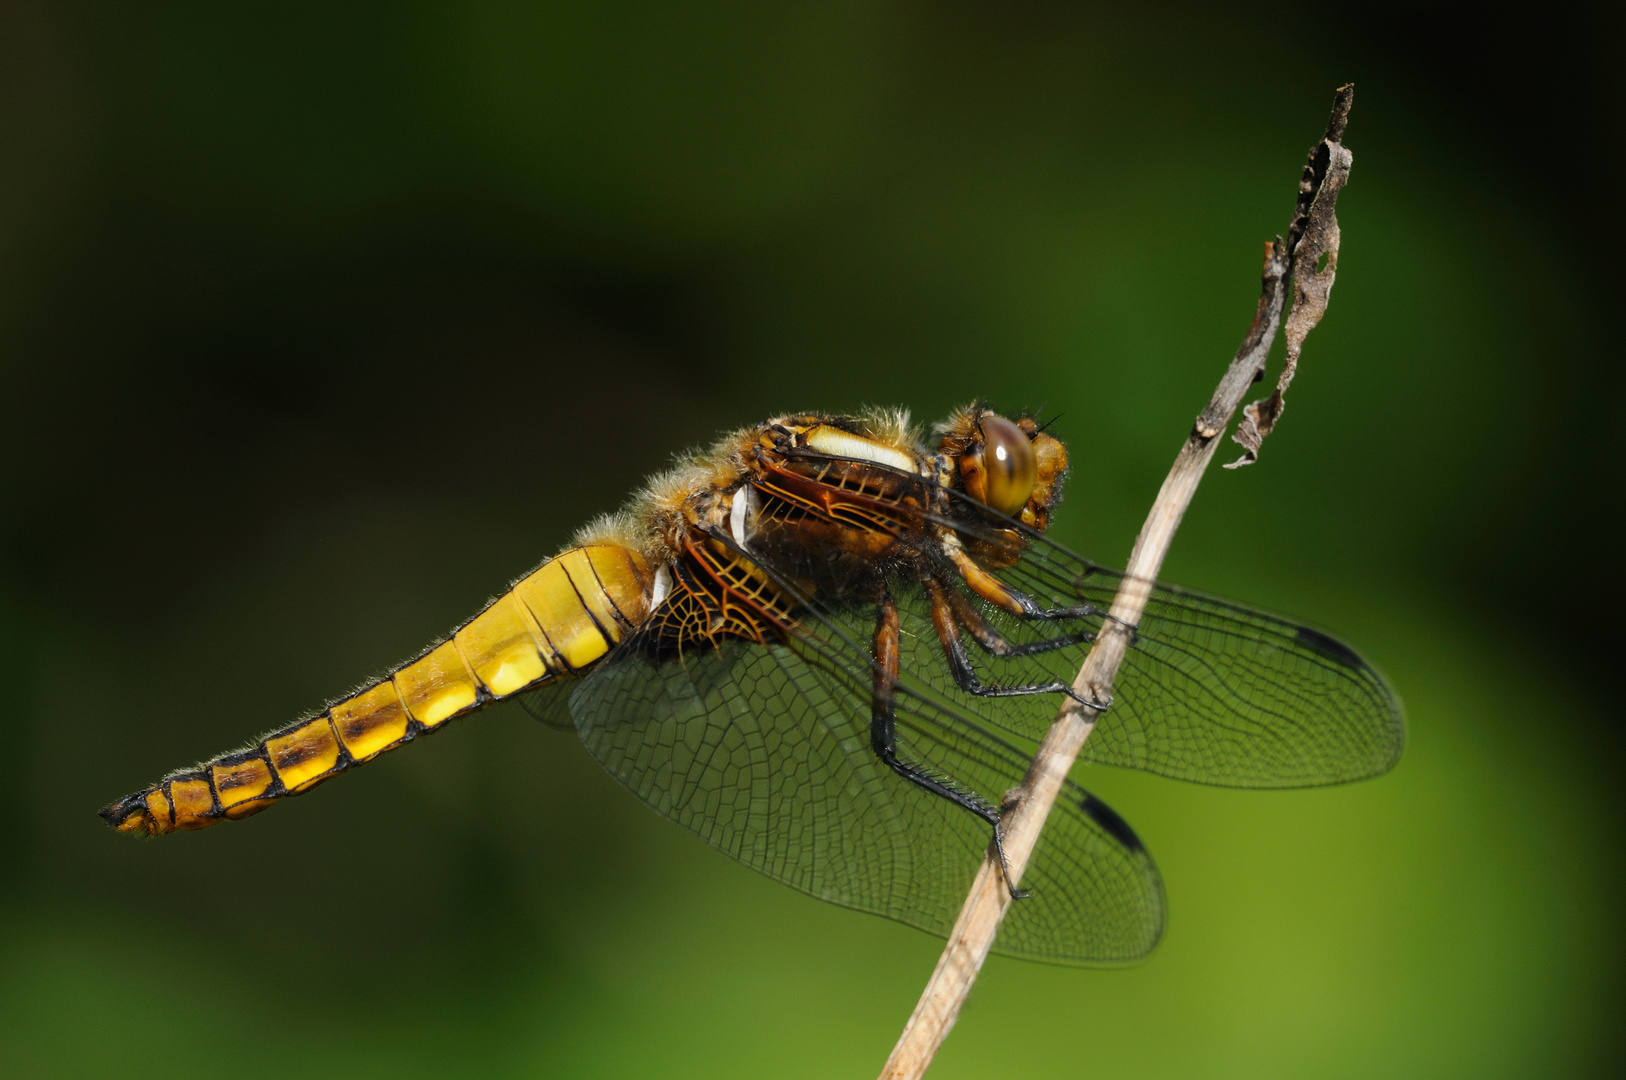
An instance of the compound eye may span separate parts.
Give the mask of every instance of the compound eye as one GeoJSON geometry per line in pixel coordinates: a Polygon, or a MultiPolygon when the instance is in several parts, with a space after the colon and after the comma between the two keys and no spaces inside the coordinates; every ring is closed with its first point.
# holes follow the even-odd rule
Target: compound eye
{"type": "Polygon", "coordinates": [[[1029,500],[1037,480],[1037,460],[1029,437],[1013,421],[988,413],[980,419],[980,425],[985,441],[983,461],[986,472],[986,505],[1005,516],[1015,516],[1029,500]]]}

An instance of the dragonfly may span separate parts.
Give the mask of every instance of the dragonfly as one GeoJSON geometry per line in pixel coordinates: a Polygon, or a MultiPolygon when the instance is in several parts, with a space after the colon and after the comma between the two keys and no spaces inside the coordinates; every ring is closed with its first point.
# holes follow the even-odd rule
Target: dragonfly
{"type": "MultiPolygon", "coordinates": [[[[1033,748],[1068,694],[1103,711],[1080,758],[1206,784],[1251,788],[1325,786],[1379,775],[1396,764],[1405,739],[1401,705],[1382,675],[1333,634],[1232,601],[1156,583],[1113,686],[1083,694],[1071,684],[1102,629],[1123,575],[1074,554],[1047,536],[1069,470],[1065,445],[1025,413],[1009,418],[976,401],[927,432],[900,410],[777,416],[686,455],[449,635],[371,684],[239,749],[175,772],[100,811],[119,832],[156,836],[248,817],[496,702],[516,699],[546,724],[573,729],[589,752],[635,797],[741,863],[811,896],[946,935],[982,853],[999,848],[1002,796],[1021,782],[1033,748]]],[[[1112,964],[1142,959],[1160,939],[1165,895],[1155,863],[1131,827],[1102,801],[1070,780],[1050,816],[995,947],[1005,954],[1062,964],[1112,964]]]]}

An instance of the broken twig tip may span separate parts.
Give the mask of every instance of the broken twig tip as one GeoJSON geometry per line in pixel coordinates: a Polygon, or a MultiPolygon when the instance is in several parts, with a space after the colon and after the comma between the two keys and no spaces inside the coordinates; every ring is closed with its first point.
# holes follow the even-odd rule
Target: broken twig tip
{"type": "Polygon", "coordinates": [[[1347,123],[1349,114],[1353,101],[1354,83],[1342,84],[1335,92],[1335,100],[1324,140],[1331,143],[1341,142],[1347,123]]]}
{"type": "Polygon", "coordinates": [[[1335,204],[1351,170],[1352,155],[1341,143],[1353,97],[1353,83],[1339,87],[1325,138],[1311,149],[1301,180],[1299,200],[1289,232],[1287,256],[1291,272],[1291,306],[1283,329],[1287,357],[1273,395],[1247,405],[1233,440],[1243,447],[1244,455],[1223,467],[1234,469],[1257,462],[1260,447],[1285,409],[1285,392],[1294,378],[1305,338],[1325,314],[1336,273],[1340,239],[1335,204]]]}

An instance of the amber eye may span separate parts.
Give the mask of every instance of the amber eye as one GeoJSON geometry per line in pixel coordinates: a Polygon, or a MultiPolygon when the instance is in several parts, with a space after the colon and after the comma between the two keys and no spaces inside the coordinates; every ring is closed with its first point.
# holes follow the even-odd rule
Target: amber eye
{"type": "Polygon", "coordinates": [[[1030,439],[1014,422],[992,414],[981,417],[980,425],[985,441],[983,462],[986,473],[986,505],[1003,515],[1014,516],[1029,500],[1037,480],[1037,461],[1030,439]]]}

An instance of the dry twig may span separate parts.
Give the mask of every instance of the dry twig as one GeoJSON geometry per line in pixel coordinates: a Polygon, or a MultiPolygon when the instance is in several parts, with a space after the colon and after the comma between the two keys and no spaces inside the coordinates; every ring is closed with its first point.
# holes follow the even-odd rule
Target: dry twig
{"type": "MultiPolygon", "coordinates": [[[[1303,340],[1324,313],[1335,270],[1339,237],[1334,204],[1353,160],[1341,142],[1352,100],[1352,85],[1339,88],[1325,138],[1311,151],[1286,241],[1279,237],[1266,245],[1260,297],[1252,326],[1209,403],[1197,419],[1157,497],[1135,545],[1108,619],[1072,686],[1082,699],[1106,700],[1130,641],[1130,628],[1138,622],[1172,538],[1226,427],[1250,385],[1262,378],[1269,350],[1282,321],[1291,276],[1295,301],[1287,322],[1288,360],[1274,395],[1251,406],[1236,438],[1247,449],[1241,464],[1255,459],[1259,444],[1281,412],[1282,396],[1296,366],[1303,340]]],[[[938,964],[881,1074],[881,1080],[914,1080],[922,1076],[952,1026],[989,951],[1011,898],[993,853],[982,862],[938,964]]],[[[1008,796],[1002,820],[1005,851],[1013,881],[1019,882],[1058,791],[1094,726],[1098,712],[1069,697],[1042,742],[1021,787],[1008,796]]]]}

